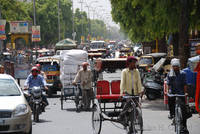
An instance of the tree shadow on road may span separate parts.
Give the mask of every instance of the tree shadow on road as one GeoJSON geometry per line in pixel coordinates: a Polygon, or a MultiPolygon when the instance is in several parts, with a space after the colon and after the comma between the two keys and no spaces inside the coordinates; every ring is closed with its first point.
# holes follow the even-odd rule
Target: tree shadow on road
{"type": "Polygon", "coordinates": [[[168,110],[165,104],[164,105],[163,99],[159,99],[150,101],[146,99],[142,101],[142,109],[150,109],[154,111],[168,111],[168,110]]]}

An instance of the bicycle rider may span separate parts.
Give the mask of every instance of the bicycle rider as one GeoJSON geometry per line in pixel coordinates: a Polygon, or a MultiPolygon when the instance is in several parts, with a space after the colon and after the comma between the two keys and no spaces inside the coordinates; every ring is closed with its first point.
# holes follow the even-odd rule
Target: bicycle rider
{"type": "MultiPolygon", "coordinates": [[[[120,89],[120,93],[122,96],[125,92],[125,95],[129,95],[136,96],[142,95],[143,91],[142,93],[142,85],[139,71],[138,70],[136,67],[136,65],[137,59],[133,56],[129,56],[126,61],[127,68],[123,69],[121,73],[121,78],[120,89]]],[[[126,105],[125,106],[123,109],[123,111],[127,111],[125,110],[130,106],[126,105]]],[[[138,103],[139,101],[139,97],[136,101],[136,105],[140,104],[138,103]]],[[[125,113],[121,113],[120,116],[123,116],[124,114],[125,113]]]]}
{"type": "MultiPolygon", "coordinates": [[[[169,94],[176,94],[183,95],[187,95],[187,89],[186,76],[184,72],[180,70],[180,60],[175,58],[171,60],[171,64],[172,68],[168,74],[167,77],[167,82],[169,89],[169,94]]],[[[185,97],[182,97],[181,99],[182,103],[181,110],[182,108],[183,117],[183,121],[182,123],[183,127],[181,131],[183,132],[181,133],[189,133],[187,129],[187,123],[186,112],[185,101],[185,97]]],[[[170,113],[168,117],[169,119],[173,119],[175,115],[175,97],[168,97],[168,99],[169,109],[170,113]]]]}

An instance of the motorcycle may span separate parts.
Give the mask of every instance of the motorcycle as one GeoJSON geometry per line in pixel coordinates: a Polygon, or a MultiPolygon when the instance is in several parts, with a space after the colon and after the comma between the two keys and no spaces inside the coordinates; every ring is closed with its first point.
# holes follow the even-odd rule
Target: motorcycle
{"type": "Polygon", "coordinates": [[[162,95],[163,97],[163,79],[161,75],[157,72],[150,72],[146,73],[143,80],[143,84],[145,89],[145,94],[147,97],[147,99],[152,100],[154,100],[161,97],[162,95]]]}
{"type": "Polygon", "coordinates": [[[39,116],[44,110],[45,106],[43,102],[42,95],[43,97],[43,91],[41,87],[33,87],[29,90],[31,91],[30,93],[29,104],[32,110],[33,114],[33,118],[35,122],[39,122],[39,116]]]}

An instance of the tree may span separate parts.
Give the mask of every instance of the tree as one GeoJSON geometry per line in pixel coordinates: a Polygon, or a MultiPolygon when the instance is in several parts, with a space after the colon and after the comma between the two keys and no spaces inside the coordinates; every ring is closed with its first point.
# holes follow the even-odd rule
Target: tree
{"type": "MultiPolygon", "coordinates": [[[[186,38],[186,34],[188,34],[189,29],[200,28],[200,19],[199,15],[200,11],[200,4],[199,0],[172,0],[174,1],[166,0],[128,0],[111,0],[112,10],[112,15],[114,20],[123,28],[133,42],[150,41],[155,40],[156,38],[160,39],[171,34],[175,34],[175,33],[179,32],[179,39],[184,39],[184,41],[179,40],[180,46],[179,53],[183,55],[184,53],[184,49],[183,45],[187,44],[188,36],[186,38]]],[[[183,58],[181,58],[181,59],[183,63],[183,58]]]]}
{"type": "MultiPolygon", "coordinates": [[[[58,43],[58,8],[57,1],[47,0],[41,0],[36,2],[36,20],[37,20],[36,24],[39,25],[40,25],[41,31],[41,42],[38,44],[42,45],[55,44],[57,41],[58,43]]],[[[63,39],[67,37],[71,38],[72,28],[72,18],[71,1],[67,0],[60,0],[60,19],[61,35],[61,39],[63,39]]],[[[29,3],[29,14],[33,21],[33,14],[32,5],[33,4],[29,3]]]]}

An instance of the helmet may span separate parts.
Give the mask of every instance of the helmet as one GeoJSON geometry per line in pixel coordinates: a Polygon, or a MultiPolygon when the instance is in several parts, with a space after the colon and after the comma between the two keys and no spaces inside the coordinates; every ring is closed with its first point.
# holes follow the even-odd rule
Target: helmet
{"type": "Polygon", "coordinates": [[[40,64],[36,64],[36,67],[40,68],[42,66],[40,64]]]}
{"type": "Polygon", "coordinates": [[[41,65],[40,64],[36,64],[36,67],[38,68],[38,72],[40,75],[41,65]]]}
{"type": "Polygon", "coordinates": [[[32,67],[31,71],[33,76],[37,76],[38,74],[38,68],[34,66],[35,67],[32,67]]]}
{"type": "Polygon", "coordinates": [[[32,66],[31,72],[34,71],[38,71],[38,69],[35,65],[33,68],[32,66]]]}

